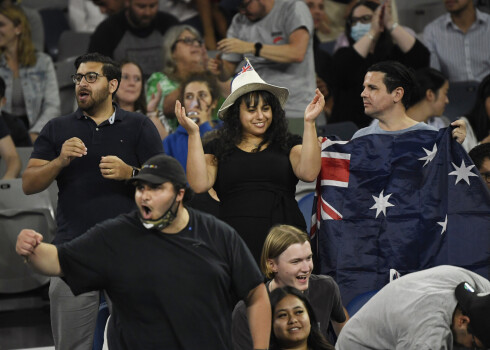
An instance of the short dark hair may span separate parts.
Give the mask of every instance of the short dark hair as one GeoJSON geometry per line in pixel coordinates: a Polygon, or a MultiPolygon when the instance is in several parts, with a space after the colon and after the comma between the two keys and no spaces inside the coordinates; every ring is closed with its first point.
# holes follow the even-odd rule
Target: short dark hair
{"type": "Polygon", "coordinates": [[[383,80],[388,92],[391,93],[395,89],[399,87],[403,88],[404,92],[402,99],[403,104],[406,109],[411,106],[414,93],[417,85],[413,70],[407,67],[401,63],[396,61],[383,61],[371,65],[366,72],[380,72],[385,74],[383,80]]]}
{"type": "Polygon", "coordinates": [[[0,98],[3,98],[5,95],[6,85],[4,80],[1,76],[0,79],[0,98]]]}
{"type": "Polygon", "coordinates": [[[88,53],[77,57],[74,64],[77,71],[79,67],[82,63],[90,62],[103,63],[102,71],[103,75],[108,79],[108,81],[115,79],[117,80],[118,84],[116,89],[113,93],[113,98],[119,87],[121,79],[121,69],[120,65],[109,57],[96,52],[94,53],[88,53]]]}
{"type": "Polygon", "coordinates": [[[217,101],[220,96],[220,88],[218,84],[215,76],[210,73],[206,71],[202,73],[193,74],[186,79],[181,85],[181,93],[180,95],[181,101],[184,101],[184,91],[186,86],[193,82],[204,82],[207,86],[211,95],[212,101],[217,101]]]}
{"type": "Polygon", "coordinates": [[[345,34],[351,46],[355,43],[354,39],[351,37],[352,25],[352,21],[353,13],[355,9],[361,6],[364,6],[368,8],[374,12],[379,6],[379,3],[375,2],[376,1],[365,0],[361,0],[356,3],[351,9],[351,10],[346,19],[345,28],[345,34]]]}
{"type": "MultiPolygon", "coordinates": [[[[289,286],[274,289],[270,294],[270,300],[272,311],[272,323],[274,323],[274,311],[278,303],[288,295],[292,295],[301,300],[305,307],[310,320],[310,334],[308,335],[307,342],[308,348],[320,350],[334,350],[334,347],[330,344],[328,342],[322,334],[314,312],[312,307],[305,295],[296,288],[289,286]]],[[[271,332],[270,347],[271,350],[282,349],[275,335],[273,327],[271,332]]]]}
{"type": "Polygon", "coordinates": [[[486,158],[490,159],[490,143],[485,143],[478,145],[471,149],[469,153],[468,153],[473,162],[478,169],[481,167],[485,159],[486,158]]]}
{"type": "Polygon", "coordinates": [[[438,91],[444,84],[448,79],[444,74],[437,70],[429,67],[425,67],[415,71],[414,75],[417,83],[417,88],[414,93],[413,100],[413,104],[417,103],[425,99],[426,94],[427,90],[432,90],[435,94],[437,98],[438,94],[438,91]]]}

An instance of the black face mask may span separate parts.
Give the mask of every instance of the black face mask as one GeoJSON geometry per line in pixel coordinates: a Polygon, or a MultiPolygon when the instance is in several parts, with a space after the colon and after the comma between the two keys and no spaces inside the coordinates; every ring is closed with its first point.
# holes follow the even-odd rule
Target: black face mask
{"type": "Polygon", "coordinates": [[[174,220],[176,218],[180,202],[176,202],[176,194],[173,201],[169,209],[159,218],[155,220],[150,220],[144,219],[139,211],[138,212],[140,220],[146,229],[156,229],[160,231],[169,226],[174,220]]]}

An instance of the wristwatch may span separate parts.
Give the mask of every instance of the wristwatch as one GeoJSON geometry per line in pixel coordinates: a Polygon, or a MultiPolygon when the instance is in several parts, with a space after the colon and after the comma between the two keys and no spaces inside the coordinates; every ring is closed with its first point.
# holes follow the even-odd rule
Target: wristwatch
{"type": "Polygon", "coordinates": [[[138,168],[134,167],[132,167],[132,174],[131,176],[132,178],[136,176],[136,174],[137,176],[140,170],[138,168]]]}
{"type": "Polygon", "coordinates": [[[262,43],[258,42],[254,44],[255,48],[255,56],[259,57],[260,56],[260,52],[263,46],[262,43]]]}

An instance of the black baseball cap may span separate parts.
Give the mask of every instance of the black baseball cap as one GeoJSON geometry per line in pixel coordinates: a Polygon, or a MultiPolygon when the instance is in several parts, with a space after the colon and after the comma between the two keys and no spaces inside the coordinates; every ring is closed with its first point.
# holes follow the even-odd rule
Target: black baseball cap
{"type": "Polygon", "coordinates": [[[490,348],[490,291],[485,293],[477,293],[476,288],[467,282],[462,282],[456,287],[455,292],[456,298],[463,311],[470,318],[470,325],[474,335],[476,337],[481,341],[486,348],[490,348]]]}
{"type": "Polygon", "coordinates": [[[127,181],[134,184],[141,181],[157,185],[167,182],[171,182],[175,186],[182,187],[186,187],[187,181],[184,169],[180,163],[175,158],[162,154],[151,157],[145,162],[136,176],[135,176],[127,181]]]}

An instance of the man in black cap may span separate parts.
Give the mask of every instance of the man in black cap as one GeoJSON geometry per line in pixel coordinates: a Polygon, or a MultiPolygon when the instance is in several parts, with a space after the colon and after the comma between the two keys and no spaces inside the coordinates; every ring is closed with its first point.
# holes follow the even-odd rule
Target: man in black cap
{"type": "Polygon", "coordinates": [[[97,225],[78,238],[58,246],[42,243],[42,235],[32,230],[22,230],[18,237],[16,251],[38,271],[44,274],[63,277],[75,295],[91,290],[105,289],[113,302],[113,311],[108,328],[108,346],[112,349],[231,349],[231,316],[234,305],[240,298],[246,301],[255,348],[267,348],[270,334],[271,314],[269,301],[262,277],[249,250],[233,228],[213,217],[183,206],[191,195],[183,168],[176,159],[163,155],[158,155],[151,158],[144,164],[139,174],[130,180],[136,186],[135,199],[138,210],[128,214],[124,214],[97,225]]]}
{"type": "Polygon", "coordinates": [[[462,348],[483,349],[490,348],[490,281],[470,271],[459,267],[444,265],[425,270],[408,274],[388,284],[369,300],[343,327],[336,344],[336,350],[389,349],[458,349],[462,348]]]}

